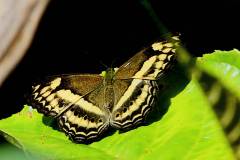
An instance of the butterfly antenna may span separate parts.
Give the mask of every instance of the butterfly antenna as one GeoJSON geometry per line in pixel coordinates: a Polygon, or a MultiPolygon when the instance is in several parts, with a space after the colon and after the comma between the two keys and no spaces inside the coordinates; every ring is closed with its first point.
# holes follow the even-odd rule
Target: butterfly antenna
{"type": "Polygon", "coordinates": [[[114,65],[117,59],[118,58],[114,58],[111,64],[111,68],[114,68],[114,65]]]}
{"type": "Polygon", "coordinates": [[[165,25],[161,22],[158,16],[153,8],[151,2],[150,4],[149,0],[142,0],[140,1],[143,6],[144,7],[151,18],[156,25],[157,29],[158,27],[159,32],[161,35],[169,32],[169,31],[165,25]]]}

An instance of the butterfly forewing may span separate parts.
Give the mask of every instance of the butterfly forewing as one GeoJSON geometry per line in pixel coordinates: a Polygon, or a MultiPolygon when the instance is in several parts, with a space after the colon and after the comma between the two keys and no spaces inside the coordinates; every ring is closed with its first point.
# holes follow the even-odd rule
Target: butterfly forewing
{"type": "Polygon", "coordinates": [[[171,63],[169,62],[173,61],[176,50],[178,46],[179,40],[177,36],[175,36],[167,40],[153,43],[150,47],[146,48],[139,52],[134,56],[126,62],[117,70],[116,75],[115,74],[116,79],[126,79],[130,78],[143,79],[155,80],[159,78],[164,71],[165,70],[169,67],[171,63]]]}
{"type": "Polygon", "coordinates": [[[32,104],[35,109],[36,107],[38,111],[45,114],[47,116],[57,116],[72,105],[77,101],[87,94],[92,91],[100,85],[102,84],[102,77],[98,75],[63,75],[59,76],[55,76],[47,78],[39,83],[38,83],[32,87],[32,92],[29,97],[28,101],[32,104]],[[91,81],[92,83],[89,82],[91,81]]]}
{"type": "Polygon", "coordinates": [[[84,75],[64,75],[51,77],[38,84],[33,87],[32,93],[29,100],[33,107],[37,109],[41,113],[48,116],[58,117],[58,123],[60,128],[76,142],[81,142],[87,139],[94,139],[106,129],[109,114],[108,113],[105,108],[102,107],[104,103],[102,99],[104,99],[103,93],[103,77],[99,75],[93,75],[88,74],[84,75]]]}

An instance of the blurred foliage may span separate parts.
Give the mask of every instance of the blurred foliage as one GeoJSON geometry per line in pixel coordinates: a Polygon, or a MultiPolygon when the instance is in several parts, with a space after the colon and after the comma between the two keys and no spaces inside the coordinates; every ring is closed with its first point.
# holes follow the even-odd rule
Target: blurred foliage
{"type": "Polygon", "coordinates": [[[0,145],[0,150],[1,160],[27,160],[27,158],[22,150],[20,150],[13,146],[9,144],[3,144],[5,145],[0,145]]]}
{"type": "Polygon", "coordinates": [[[222,126],[226,136],[235,154],[236,159],[240,159],[240,92],[239,88],[240,78],[240,54],[238,50],[235,49],[231,51],[216,51],[211,54],[206,54],[201,58],[197,61],[197,65],[201,71],[199,77],[199,81],[203,88],[206,95],[222,126]]]}

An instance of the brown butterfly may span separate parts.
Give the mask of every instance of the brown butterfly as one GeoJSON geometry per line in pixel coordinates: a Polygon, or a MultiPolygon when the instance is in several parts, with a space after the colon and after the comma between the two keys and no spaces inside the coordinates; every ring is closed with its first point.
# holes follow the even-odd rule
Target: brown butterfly
{"type": "Polygon", "coordinates": [[[135,127],[142,123],[154,105],[156,100],[156,96],[158,92],[158,86],[157,81],[169,66],[170,65],[178,46],[179,40],[177,36],[174,36],[169,39],[153,43],[150,47],[143,49],[117,69],[110,68],[100,74],[86,74],[66,75],[54,76],[45,80],[45,81],[34,86],[31,94],[29,97],[29,101],[31,105],[46,116],[48,116],[56,118],[60,129],[68,135],[73,142],[82,143],[87,143],[98,139],[110,126],[116,129],[123,130],[127,130],[135,127]]]}

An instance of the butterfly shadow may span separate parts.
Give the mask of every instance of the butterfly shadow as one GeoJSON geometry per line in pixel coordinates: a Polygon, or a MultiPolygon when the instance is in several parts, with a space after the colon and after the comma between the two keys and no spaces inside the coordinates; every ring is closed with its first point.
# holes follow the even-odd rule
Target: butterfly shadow
{"type": "Polygon", "coordinates": [[[57,119],[55,118],[44,116],[43,115],[42,120],[43,124],[50,127],[55,130],[58,130],[59,132],[59,128],[57,124],[57,119]]]}
{"type": "Polygon", "coordinates": [[[146,119],[145,125],[148,125],[157,121],[161,120],[162,117],[166,114],[168,110],[171,105],[171,98],[172,98],[178,95],[187,85],[190,81],[190,80],[187,76],[186,72],[181,66],[177,65],[172,69],[167,72],[159,81],[159,89],[160,91],[158,95],[157,96],[157,101],[155,106],[152,111],[148,116],[146,119]]]}

